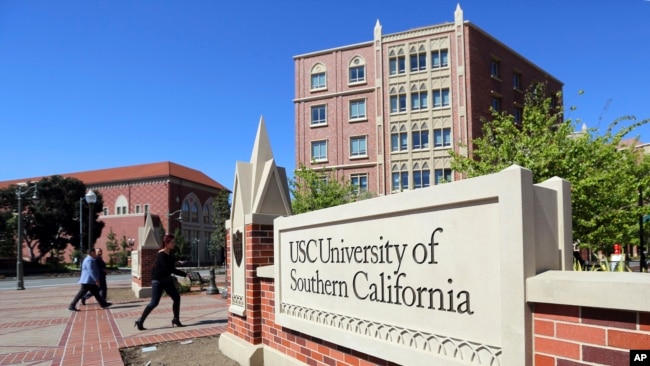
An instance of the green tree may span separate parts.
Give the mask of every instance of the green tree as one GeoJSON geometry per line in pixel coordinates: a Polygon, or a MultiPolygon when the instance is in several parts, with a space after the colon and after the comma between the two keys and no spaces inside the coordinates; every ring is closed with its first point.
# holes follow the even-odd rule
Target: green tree
{"type": "MultiPolygon", "coordinates": [[[[54,176],[44,178],[37,182],[39,200],[36,204],[28,197],[23,200],[23,233],[24,244],[30,249],[30,258],[32,262],[39,261],[49,253],[62,251],[70,244],[77,249],[80,241],[79,234],[79,199],[86,194],[86,187],[83,182],[73,178],[65,178],[54,174],[54,176]]],[[[15,212],[17,207],[16,186],[14,185],[0,190],[0,212],[15,212]]],[[[96,191],[97,197],[93,212],[93,244],[100,235],[105,223],[97,220],[98,214],[103,209],[103,201],[100,193],[96,191]]],[[[83,215],[84,243],[87,243],[88,224],[88,205],[83,201],[83,215]]]]}
{"type": "Polygon", "coordinates": [[[226,190],[221,190],[214,198],[212,205],[213,215],[212,219],[214,220],[215,228],[214,232],[212,234],[208,248],[215,261],[215,266],[220,264],[224,261],[226,237],[225,221],[229,219],[231,207],[229,200],[230,192],[226,190]]]}
{"type": "Polygon", "coordinates": [[[452,152],[452,168],[467,177],[472,177],[497,172],[513,164],[530,169],[533,173],[535,184],[556,176],[566,179],[571,183],[572,201],[573,237],[587,247],[605,249],[616,243],[638,244],[638,217],[648,209],[638,206],[639,186],[647,190],[650,174],[650,161],[648,156],[631,146],[621,144],[624,137],[650,120],[635,121],[634,117],[622,117],[613,122],[605,133],[599,136],[595,129],[587,129],[577,134],[573,121],[563,119],[563,110],[552,106],[551,98],[546,95],[544,86],[540,84],[531,89],[526,96],[522,122],[516,123],[513,116],[506,113],[493,112],[491,120],[484,121],[483,135],[473,141],[473,157],[466,157],[452,152]],[[632,122],[628,127],[620,127],[621,122],[632,122]]]}
{"type": "Polygon", "coordinates": [[[177,228],[174,233],[176,248],[175,249],[177,253],[178,260],[189,260],[191,253],[191,243],[185,239],[181,234],[181,230],[177,228]]]}
{"type": "Polygon", "coordinates": [[[108,234],[107,235],[106,247],[109,252],[109,261],[108,265],[112,267],[115,263],[116,252],[118,248],[119,245],[116,236],[111,227],[108,234]]]}
{"type": "Polygon", "coordinates": [[[318,172],[308,168],[301,164],[298,169],[294,173],[294,179],[289,181],[291,192],[293,197],[292,204],[293,215],[348,203],[356,200],[355,187],[348,181],[336,179],[334,170],[326,170],[318,172]]]}
{"type": "Polygon", "coordinates": [[[16,257],[16,229],[17,225],[16,220],[16,216],[13,212],[9,211],[2,211],[0,214],[0,257],[16,257]]]}

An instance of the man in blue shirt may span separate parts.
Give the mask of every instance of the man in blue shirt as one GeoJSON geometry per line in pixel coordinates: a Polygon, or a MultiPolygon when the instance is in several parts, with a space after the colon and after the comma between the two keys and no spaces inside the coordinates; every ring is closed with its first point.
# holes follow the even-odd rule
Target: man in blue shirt
{"type": "Polygon", "coordinates": [[[70,311],[79,311],[76,307],[77,303],[86,293],[90,291],[102,308],[109,308],[113,303],[108,302],[99,295],[99,287],[101,282],[99,269],[96,262],[96,252],[94,248],[92,248],[88,251],[88,255],[84,260],[82,264],[80,280],[78,282],[82,286],[67,309],[70,311]]]}

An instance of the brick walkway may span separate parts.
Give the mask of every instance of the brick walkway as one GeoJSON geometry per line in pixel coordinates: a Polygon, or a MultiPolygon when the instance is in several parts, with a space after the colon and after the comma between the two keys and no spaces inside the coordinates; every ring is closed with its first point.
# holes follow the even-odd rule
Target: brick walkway
{"type": "MultiPolygon", "coordinates": [[[[183,295],[181,299],[181,321],[187,326],[183,328],[171,328],[172,302],[168,297],[163,297],[159,305],[148,318],[145,325],[147,331],[138,331],[133,325],[149,299],[119,302],[113,301],[113,306],[106,310],[101,309],[94,299],[90,299],[87,306],[77,305],[81,312],[69,312],[66,308],[78,290],[78,285],[65,285],[57,288],[28,288],[24,291],[10,290],[0,291],[0,365],[60,366],[81,365],[123,365],[119,350],[121,348],[221,334],[227,329],[227,302],[219,295],[208,295],[204,292],[183,295]]],[[[127,283],[112,284],[109,277],[109,301],[111,288],[131,286],[127,283]]]]}

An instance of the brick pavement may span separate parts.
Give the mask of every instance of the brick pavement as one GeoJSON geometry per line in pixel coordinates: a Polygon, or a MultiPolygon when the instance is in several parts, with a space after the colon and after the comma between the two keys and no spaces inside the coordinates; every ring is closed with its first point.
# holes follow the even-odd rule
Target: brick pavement
{"type": "MultiPolygon", "coordinates": [[[[60,366],[81,365],[87,366],[100,365],[124,365],[118,349],[129,347],[222,334],[227,328],[227,302],[219,295],[207,295],[205,291],[183,294],[181,300],[181,321],[187,326],[183,328],[171,328],[172,300],[163,296],[159,305],[150,315],[145,323],[146,331],[138,331],[133,325],[149,299],[141,299],[129,301],[113,301],[113,306],[105,310],[100,308],[94,299],[90,299],[85,307],[78,303],[79,312],[69,312],[67,308],[78,289],[78,285],[64,285],[55,288],[28,288],[24,291],[10,290],[0,291],[0,365],[60,366]]],[[[124,282],[117,284],[111,282],[109,277],[109,301],[111,288],[130,287],[129,283],[124,282]]]]}

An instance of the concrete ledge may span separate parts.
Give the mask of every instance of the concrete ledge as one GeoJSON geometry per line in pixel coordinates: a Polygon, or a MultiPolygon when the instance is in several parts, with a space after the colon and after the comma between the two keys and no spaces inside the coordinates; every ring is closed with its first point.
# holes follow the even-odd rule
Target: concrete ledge
{"type": "Polygon", "coordinates": [[[264,366],[303,366],[308,364],[302,362],[285,354],[284,354],[273,348],[266,346],[264,348],[264,366]]]}
{"type": "Polygon", "coordinates": [[[256,273],[257,277],[262,278],[269,278],[273,279],[275,276],[275,272],[274,265],[269,265],[267,266],[259,267],[256,269],[256,273]]]}
{"type": "Polygon", "coordinates": [[[223,354],[239,363],[241,366],[260,366],[264,365],[264,345],[253,345],[229,333],[222,333],[219,338],[219,348],[223,354]]]}
{"type": "Polygon", "coordinates": [[[530,303],[544,303],[590,307],[599,308],[650,312],[650,274],[625,272],[591,272],[569,271],[547,271],[526,280],[526,301],[530,303]]]}
{"type": "Polygon", "coordinates": [[[137,298],[141,299],[144,298],[150,298],[152,294],[152,287],[141,287],[136,283],[132,282],[132,290],[137,298]]]}

